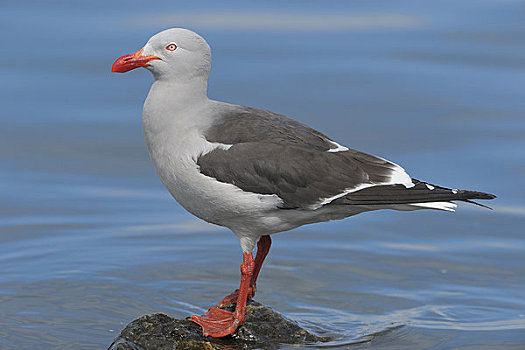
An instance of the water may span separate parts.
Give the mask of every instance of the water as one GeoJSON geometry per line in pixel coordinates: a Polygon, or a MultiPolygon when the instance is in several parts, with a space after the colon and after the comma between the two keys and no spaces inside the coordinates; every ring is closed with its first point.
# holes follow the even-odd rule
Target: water
{"type": "Polygon", "coordinates": [[[525,349],[525,244],[524,225],[525,125],[525,37],[524,3],[516,1],[363,2],[350,5],[343,1],[332,2],[329,8],[320,3],[297,1],[259,4],[202,2],[194,3],[120,1],[110,2],[3,2],[1,6],[2,40],[0,62],[2,111],[0,122],[0,349],[104,349],[128,322],[144,313],[165,312],[177,318],[202,312],[237,286],[241,256],[237,241],[229,231],[196,220],[171,199],[156,177],[146,152],[140,124],[141,107],[152,79],[147,71],[137,71],[122,75],[108,73],[114,58],[139,49],[152,34],[171,26],[187,26],[200,32],[211,44],[215,54],[209,92],[212,98],[279,111],[318,128],[342,144],[380,155],[402,164],[412,176],[439,184],[496,193],[493,211],[463,204],[455,214],[424,211],[408,213],[386,211],[363,214],[348,220],[308,226],[274,236],[274,244],[260,277],[258,299],[314,332],[333,337],[332,348],[417,349],[525,349]]]}

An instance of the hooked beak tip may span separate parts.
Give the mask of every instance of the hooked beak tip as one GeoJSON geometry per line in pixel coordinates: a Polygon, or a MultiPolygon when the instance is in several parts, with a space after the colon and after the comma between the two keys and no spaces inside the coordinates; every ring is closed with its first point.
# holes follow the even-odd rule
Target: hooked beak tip
{"type": "Polygon", "coordinates": [[[113,63],[111,71],[113,72],[124,73],[137,68],[147,66],[151,60],[160,60],[160,58],[152,55],[148,56],[142,56],[143,49],[137,50],[137,52],[121,56],[113,63]]]}

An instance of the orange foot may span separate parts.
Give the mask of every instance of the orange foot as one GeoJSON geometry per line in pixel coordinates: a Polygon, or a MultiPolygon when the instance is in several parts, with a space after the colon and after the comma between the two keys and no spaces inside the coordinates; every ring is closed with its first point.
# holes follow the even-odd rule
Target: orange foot
{"type": "MultiPolygon", "coordinates": [[[[237,288],[236,290],[227,296],[223,298],[223,300],[216,305],[218,308],[222,308],[228,305],[236,304],[237,303],[239,290],[237,288]]],[[[256,292],[256,288],[255,285],[248,287],[248,291],[247,298],[249,299],[253,298],[256,292]]]]}
{"type": "Polygon", "coordinates": [[[240,323],[239,319],[236,319],[233,313],[226,310],[220,309],[216,307],[211,307],[205,315],[201,316],[193,315],[190,320],[198,324],[203,328],[203,332],[204,336],[219,337],[223,337],[231,334],[235,332],[240,323]]]}

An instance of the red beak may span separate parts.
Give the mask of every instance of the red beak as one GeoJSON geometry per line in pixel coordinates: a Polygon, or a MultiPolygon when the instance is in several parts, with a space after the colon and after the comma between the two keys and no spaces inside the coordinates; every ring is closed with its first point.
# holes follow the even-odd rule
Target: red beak
{"type": "Polygon", "coordinates": [[[112,72],[116,72],[123,73],[141,67],[147,66],[149,61],[159,59],[161,58],[154,56],[141,56],[143,49],[141,49],[134,53],[122,56],[117,59],[114,63],[112,67],[112,72]]]}

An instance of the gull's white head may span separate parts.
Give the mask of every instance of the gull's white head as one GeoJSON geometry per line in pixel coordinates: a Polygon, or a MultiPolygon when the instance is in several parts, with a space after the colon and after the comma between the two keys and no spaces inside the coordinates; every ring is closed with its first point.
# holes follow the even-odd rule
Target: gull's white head
{"type": "Polygon", "coordinates": [[[171,28],[163,31],[151,37],[142,49],[132,54],[122,56],[115,61],[112,67],[112,72],[119,72],[123,73],[139,67],[144,67],[152,72],[156,80],[165,80],[182,82],[192,80],[196,78],[207,80],[210,72],[211,62],[211,51],[209,46],[203,38],[194,32],[181,28],[171,28]]]}

